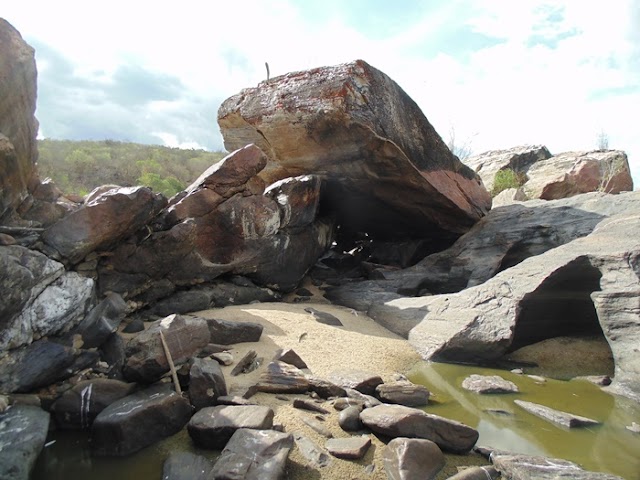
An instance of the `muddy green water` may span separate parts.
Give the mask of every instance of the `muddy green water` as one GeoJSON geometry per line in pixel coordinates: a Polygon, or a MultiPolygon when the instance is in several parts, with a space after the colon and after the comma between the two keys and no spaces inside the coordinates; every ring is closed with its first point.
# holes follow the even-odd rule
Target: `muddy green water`
{"type": "MultiPolygon", "coordinates": [[[[629,480],[640,480],[640,436],[625,429],[633,421],[640,422],[640,405],[623,398],[610,395],[586,381],[561,381],[549,379],[541,384],[528,377],[504,371],[468,366],[420,363],[409,374],[410,380],[428,387],[433,394],[431,403],[425,411],[457,420],[476,428],[480,433],[478,444],[521,453],[557,457],[571,460],[590,470],[612,473],[629,480]],[[555,426],[526,412],[513,403],[513,399],[522,399],[602,421],[601,426],[569,430],[555,426]],[[522,393],[502,395],[480,395],[465,391],[460,386],[464,378],[473,373],[488,375],[498,374],[518,385],[522,393]]],[[[44,449],[31,479],[36,480],[159,480],[162,476],[162,464],[171,451],[186,450],[204,454],[213,459],[218,453],[195,449],[185,430],[178,434],[127,458],[96,458],[91,456],[86,435],[77,433],[57,432],[49,439],[57,441],[44,449]]]]}

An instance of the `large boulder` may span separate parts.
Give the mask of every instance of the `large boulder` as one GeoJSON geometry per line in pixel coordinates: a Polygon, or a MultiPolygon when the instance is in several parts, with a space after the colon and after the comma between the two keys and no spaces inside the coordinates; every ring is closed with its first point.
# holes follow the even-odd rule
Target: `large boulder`
{"type": "Polygon", "coordinates": [[[91,432],[91,441],[93,453],[100,456],[126,456],[180,431],[188,422],[192,412],[189,402],[184,398],[164,385],[157,385],[127,396],[116,401],[100,412],[94,421],[91,432]]]}
{"type": "Polygon", "coordinates": [[[37,76],[34,49],[25,42],[18,31],[4,19],[0,18],[0,92],[0,221],[18,207],[28,194],[28,188],[36,170],[37,150],[36,138],[38,131],[38,123],[34,115],[36,107],[37,76]]]}
{"type": "Polygon", "coordinates": [[[464,160],[464,163],[474,170],[481,178],[487,190],[492,191],[494,187],[495,175],[502,170],[511,170],[518,175],[525,179],[528,171],[534,164],[540,161],[548,159],[552,156],[548,149],[545,146],[539,145],[534,146],[527,145],[523,146],[519,146],[504,150],[498,150],[488,151],[478,155],[472,156],[464,160]]]}
{"type": "Polygon", "coordinates": [[[126,238],[148,223],[161,209],[166,201],[161,195],[153,193],[149,187],[111,188],[88,202],[78,209],[47,228],[43,234],[43,239],[46,245],[63,258],[74,264],[79,262],[90,252],[111,247],[117,242],[126,238]]]}
{"type": "Polygon", "coordinates": [[[572,335],[604,335],[610,345],[615,363],[615,378],[611,388],[635,398],[640,398],[640,370],[637,360],[637,346],[640,339],[640,319],[637,314],[640,304],[640,218],[634,213],[615,215],[603,220],[591,234],[526,260],[500,273],[483,284],[458,293],[412,298],[412,309],[396,307],[397,315],[420,323],[409,333],[409,340],[425,359],[449,361],[475,362],[495,359],[512,350],[552,337],[572,335]]]}
{"type": "Polygon", "coordinates": [[[38,407],[27,405],[14,405],[5,412],[0,414],[0,478],[10,480],[28,480],[37,458],[44,446],[48,431],[50,415],[38,407]]]}
{"type": "Polygon", "coordinates": [[[587,152],[566,152],[536,163],[527,172],[528,181],[522,186],[525,193],[529,198],[539,198],[549,200],[569,197],[577,194],[596,191],[611,193],[616,193],[633,190],[633,181],[631,175],[627,156],[624,152],[613,150],[599,150],[587,152]]]}
{"type": "Polygon", "coordinates": [[[322,204],[337,215],[342,239],[351,240],[360,232],[378,238],[429,238],[438,244],[449,243],[466,231],[490,209],[490,198],[477,175],[453,155],[415,103],[392,79],[359,59],[350,63],[288,74],[246,89],[226,100],[219,109],[218,120],[226,148],[231,151],[253,142],[264,151],[271,161],[259,175],[268,184],[295,175],[316,174],[324,180],[322,204]]]}
{"type": "Polygon", "coordinates": [[[149,383],[156,381],[170,369],[160,336],[161,331],[173,360],[177,365],[184,362],[209,343],[210,335],[206,321],[200,318],[192,317],[184,317],[174,314],[151,324],[147,329],[139,333],[128,342],[126,349],[127,360],[123,370],[124,375],[129,381],[149,383]]]}

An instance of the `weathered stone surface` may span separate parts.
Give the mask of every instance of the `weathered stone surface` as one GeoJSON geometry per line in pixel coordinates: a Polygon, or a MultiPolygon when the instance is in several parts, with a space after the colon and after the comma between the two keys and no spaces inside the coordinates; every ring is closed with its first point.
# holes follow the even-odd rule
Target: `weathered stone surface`
{"type": "Polygon", "coordinates": [[[616,193],[633,190],[633,181],[631,177],[627,156],[624,152],[615,150],[599,150],[588,152],[566,152],[535,164],[527,171],[528,181],[523,185],[523,189],[529,198],[538,198],[549,200],[569,197],[581,193],[600,191],[611,193],[616,193]]]}
{"type": "MultiPolygon", "coordinates": [[[[10,480],[28,480],[37,458],[44,445],[48,432],[50,417],[49,413],[37,407],[26,405],[15,405],[0,414],[0,478],[10,480]]],[[[0,45],[2,45],[2,26],[0,22],[0,45]]]]}
{"type": "Polygon", "coordinates": [[[0,219],[15,209],[26,198],[30,181],[36,170],[37,150],[36,138],[38,131],[38,123],[34,115],[36,109],[37,73],[33,48],[24,41],[18,31],[5,20],[0,18],[0,71],[4,72],[0,79],[0,219]]]}
{"type": "Polygon", "coordinates": [[[338,423],[342,429],[349,432],[361,430],[364,427],[360,419],[360,412],[362,411],[362,407],[354,406],[349,406],[341,411],[340,412],[338,418],[338,423]]]}
{"type": "Polygon", "coordinates": [[[71,263],[77,263],[89,253],[96,250],[105,249],[114,245],[117,241],[122,240],[133,233],[147,223],[159,212],[164,205],[165,201],[161,195],[155,194],[149,187],[128,187],[110,190],[99,196],[54,224],[43,233],[43,241],[71,263]]]}
{"type": "Polygon", "coordinates": [[[277,353],[274,358],[275,361],[280,361],[292,365],[297,368],[302,369],[306,369],[307,365],[297,353],[292,349],[287,349],[277,353]]]}
{"type": "Polygon", "coordinates": [[[308,426],[317,433],[327,438],[332,438],[333,434],[329,428],[321,421],[315,418],[311,418],[303,415],[299,416],[299,417],[302,422],[308,426]]]}
{"type": "Polygon", "coordinates": [[[538,404],[521,400],[513,400],[516,404],[524,409],[528,412],[550,422],[569,428],[589,426],[601,424],[598,421],[570,413],[557,410],[538,404]]]}
{"type": "Polygon", "coordinates": [[[344,239],[358,232],[368,232],[374,237],[404,236],[454,239],[463,233],[490,208],[490,199],[479,178],[453,155],[416,105],[397,84],[384,74],[359,59],[350,63],[288,74],[247,89],[225,101],[218,111],[218,120],[228,151],[253,142],[264,150],[272,162],[259,174],[269,184],[292,175],[317,174],[325,179],[326,205],[336,211],[344,239]],[[370,208],[358,208],[364,204],[370,208]]]}
{"type": "Polygon", "coordinates": [[[376,321],[397,334],[406,337],[408,333],[422,318],[419,314],[424,311],[422,299],[402,297],[419,295],[451,293],[484,283],[498,273],[515,265],[530,257],[535,256],[589,234],[605,219],[612,215],[637,212],[640,207],[640,192],[632,192],[619,195],[608,195],[600,193],[591,193],[554,201],[535,201],[494,209],[447,250],[430,255],[412,267],[394,272],[385,272],[385,280],[360,282],[329,289],[325,295],[332,302],[365,312],[376,321]]]}
{"type": "Polygon", "coordinates": [[[311,307],[307,307],[303,310],[308,313],[317,321],[324,324],[334,326],[343,326],[343,324],[338,318],[333,315],[326,312],[323,312],[311,307]]]}
{"type": "Polygon", "coordinates": [[[173,314],[184,314],[208,309],[212,304],[212,297],[211,292],[206,289],[198,288],[194,289],[179,291],[154,303],[149,310],[149,313],[161,316],[167,316],[173,314]]]}
{"type": "Polygon", "coordinates": [[[313,175],[304,175],[302,176],[285,178],[269,185],[265,191],[265,195],[276,201],[280,210],[280,223],[283,228],[293,229],[307,226],[315,220],[320,198],[320,193],[321,181],[320,177],[313,175]]]}
{"type": "Polygon", "coordinates": [[[69,338],[73,345],[77,347],[88,348],[100,347],[109,336],[117,330],[127,311],[127,305],[119,294],[111,293],[93,308],[88,313],[81,322],[70,331],[65,337],[69,338]]]}
{"type": "Polygon", "coordinates": [[[303,393],[309,390],[309,382],[302,371],[291,365],[278,361],[268,363],[266,372],[262,373],[257,387],[259,391],[274,393],[303,393]]]}
{"type": "Polygon", "coordinates": [[[329,376],[329,381],[345,388],[349,388],[354,389],[366,395],[374,395],[378,386],[383,383],[382,378],[378,375],[372,373],[359,370],[344,370],[332,372],[329,376]]]}
{"type": "Polygon", "coordinates": [[[207,406],[211,406],[216,404],[218,397],[227,395],[227,388],[225,379],[222,371],[217,361],[205,358],[195,358],[190,370],[189,395],[192,404],[197,410],[207,406]]]}
{"type": "Polygon", "coordinates": [[[640,239],[637,234],[640,229],[640,220],[636,214],[619,214],[602,221],[591,234],[522,262],[502,272],[483,284],[455,294],[414,298],[414,311],[397,310],[399,316],[410,316],[422,322],[411,331],[409,339],[425,359],[461,361],[478,361],[498,358],[509,349],[513,350],[551,337],[571,335],[599,334],[601,328],[610,346],[615,362],[615,377],[611,389],[638,399],[640,374],[634,353],[640,338],[640,320],[638,316],[640,284],[640,239]]]}
{"type": "Polygon", "coordinates": [[[309,383],[309,391],[314,392],[322,398],[327,399],[331,397],[345,397],[347,394],[345,389],[333,383],[315,376],[313,375],[307,375],[306,377],[309,383]]]}
{"type": "Polygon", "coordinates": [[[188,401],[165,385],[158,385],[132,394],[113,403],[103,410],[94,420],[91,432],[92,449],[94,454],[102,456],[124,456],[135,452],[162,439],[170,436],[181,430],[188,422],[192,412],[188,401]]]}
{"type": "Polygon", "coordinates": [[[222,452],[212,471],[210,479],[224,479],[231,478],[241,480],[282,480],[285,476],[286,463],[290,451],[293,446],[293,435],[271,430],[261,430],[239,429],[233,435],[222,452]]]}
{"type": "Polygon", "coordinates": [[[350,388],[345,388],[345,391],[349,400],[354,400],[362,404],[366,408],[370,408],[376,406],[383,404],[378,399],[370,395],[361,393],[360,391],[350,388]]]}
{"type": "Polygon", "coordinates": [[[133,384],[111,379],[94,379],[81,382],[65,392],[59,399],[55,401],[51,408],[58,427],[64,429],[88,429],[98,414],[113,402],[129,395],[133,392],[136,386],[133,384]]]}
{"type": "Polygon", "coordinates": [[[226,345],[248,342],[259,342],[264,327],[260,323],[230,321],[218,319],[206,319],[207,324],[210,332],[210,342],[215,344],[226,345]]]}
{"type": "Polygon", "coordinates": [[[105,362],[109,367],[107,374],[109,378],[123,380],[122,369],[126,361],[125,344],[121,335],[114,333],[101,345],[100,350],[101,360],[105,362]]]}
{"type": "Polygon", "coordinates": [[[331,463],[331,459],[327,452],[316,444],[310,439],[302,435],[294,435],[295,443],[302,455],[310,462],[312,467],[319,468],[326,467],[331,463]]]}
{"type": "Polygon", "coordinates": [[[446,480],[492,480],[496,479],[500,477],[500,472],[493,467],[489,466],[473,466],[464,469],[455,475],[451,476],[446,480]]]}
{"type": "Polygon", "coordinates": [[[509,169],[520,175],[525,176],[530,168],[536,163],[547,159],[552,156],[548,149],[544,146],[540,145],[534,146],[527,145],[523,146],[519,146],[504,150],[488,151],[478,155],[467,158],[464,163],[474,170],[481,178],[488,191],[492,191],[494,186],[494,181],[496,173],[501,170],[509,169]]]}
{"type": "Polygon", "coordinates": [[[533,456],[516,454],[494,453],[490,458],[495,467],[501,472],[502,476],[514,480],[529,480],[533,478],[543,480],[550,480],[559,478],[571,480],[622,480],[622,478],[615,475],[586,471],[575,463],[560,459],[537,456],[533,456]]]}
{"type": "Polygon", "coordinates": [[[213,462],[203,456],[194,454],[189,452],[172,452],[163,464],[162,480],[210,480],[210,473],[213,467],[213,462]]]}
{"type": "Polygon", "coordinates": [[[519,390],[517,386],[513,382],[508,381],[497,375],[489,376],[473,374],[464,379],[462,383],[462,388],[476,393],[483,394],[517,393],[519,390]]]}
{"type": "Polygon", "coordinates": [[[236,376],[243,373],[247,373],[251,371],[255,370],[256,366],[257,352],[254,350],[249,350],[238,362],[230,372],[231,376],[236,376]]]}
{"type": "Polygon", "coordinates": [[[209,331],[205,320],[194,317],[184,317],[177,315],[172,315],[152,323],[148,328],[131,339],[128,343],[126,349],[127,361],[124,367],[123,372],[126,378],[131,381],[151,383],[157,380],[164,374],[169,371],[169,365],[160,338],[160,331],[162,331],[173,360],[177,364],[185,361],[209,343],[209,331]]]}
{"type": "Polygon", "coordinates": [[[330,412],[320,405],[314,401],[310,400],[295,398],[293,401],[292,406],[295,408],[311,411],[322,414],[329,414],[330,412]]]}
{"type": "Polygon", "coordinates": [[[445,465],[445,459],[443,454],[439,447],[434,442],[425,439],[405,438],[400,437],[392,439],[383,450],[383,458],[385,471],[389,480],[408,480],[419,479],[430,480],[435,478],[438,473],[445,465]]]}
{"type": "Polygon", "coordinates": [[[371,439],[367,436],[354,436],[356,437],[338,438],[333,438],[328,440],[325,444],[326,449],[334,456],[338,458],[350,460],[356,460],[362,458],[367,452],[371,444],[371,439]]]}
{"type": "Polygon", "coordinates": [[[203,448],[222,449],[238,429],[246,429],[267,430],[272,428],[273,424],[274,413],[271,408],[264,406],[230,406],[205,407],[194,414],[187,426],[189,434],[195,443],[203,448]]]}
{"type": "Polygon", "coordinates": [[[26,346],[11,350],[0,359],[0,391],[9,393],[14,392],[28,392],[40,387],[48,385],[58,380],[71,376],[75,360],[82,352],[44,339],[26,346]]]}
{"type": "Polygon", "coordinates": [[[519,202],[523,202],[528,200],[528,198],[524,192],[525,191],[521,188],[509,188],[502,191],[492,198],[492,208],[496,208],[499,207],[513,204],[519,202]]]}
{"type": "Polygon", "coordinates": [[[376,394],[383,402],[403,405],[411,407],[427,406],[430,393],[425,386],[417,385],[407,381],[398,381],[400,382],[385,383],[381,384],[376,387],[376,394]]]}
{"type": "Polygon", "coordinates": [[[428,414],[421,410],[399,405],[380,405],[365,409],[360,415],[362,422],[373,431],[392,437],[398,437],[421,438],[433,441],[442,449],[456,453],[467,453],[474,445],[478,438],[478,431],[464,424],[435,415],[428,414]]]}

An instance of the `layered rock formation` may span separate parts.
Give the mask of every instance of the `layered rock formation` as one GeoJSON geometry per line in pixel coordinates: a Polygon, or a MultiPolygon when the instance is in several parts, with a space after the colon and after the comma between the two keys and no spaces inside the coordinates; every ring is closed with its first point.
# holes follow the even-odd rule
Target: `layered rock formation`
{"type": "Polygon", "coordinates": [[[218,119],[227,149],[232,150],[254,142],[273,160],[260,175],[268,184],[286,177],[312,173],[324,179],[323,202],[337,217],[341,238],[347,243],[361,233],[377,239],[428,238],[437,246],[450,243],[467,230],[490,209],[490,199],[478,176],[457,160],[417,106],[394,81],[365,62],[359,60],[351,63],[287,74],[243,91],[225,101],[218,112],[218,119]]]}

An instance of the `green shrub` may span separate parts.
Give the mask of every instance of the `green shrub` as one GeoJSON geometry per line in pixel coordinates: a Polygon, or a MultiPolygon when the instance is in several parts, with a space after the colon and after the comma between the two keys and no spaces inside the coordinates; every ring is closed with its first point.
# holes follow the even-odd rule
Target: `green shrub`
{"type": "Polygon", "coordinates": [[[491,193],[492,197],[494,197],[504,190],[511,188],[517,188],[523,185],[525,181],[524,175],[516,173],[514,170],[507,168],[498,171],[494,178],[494,182],[493,187],[491,193]]]}

